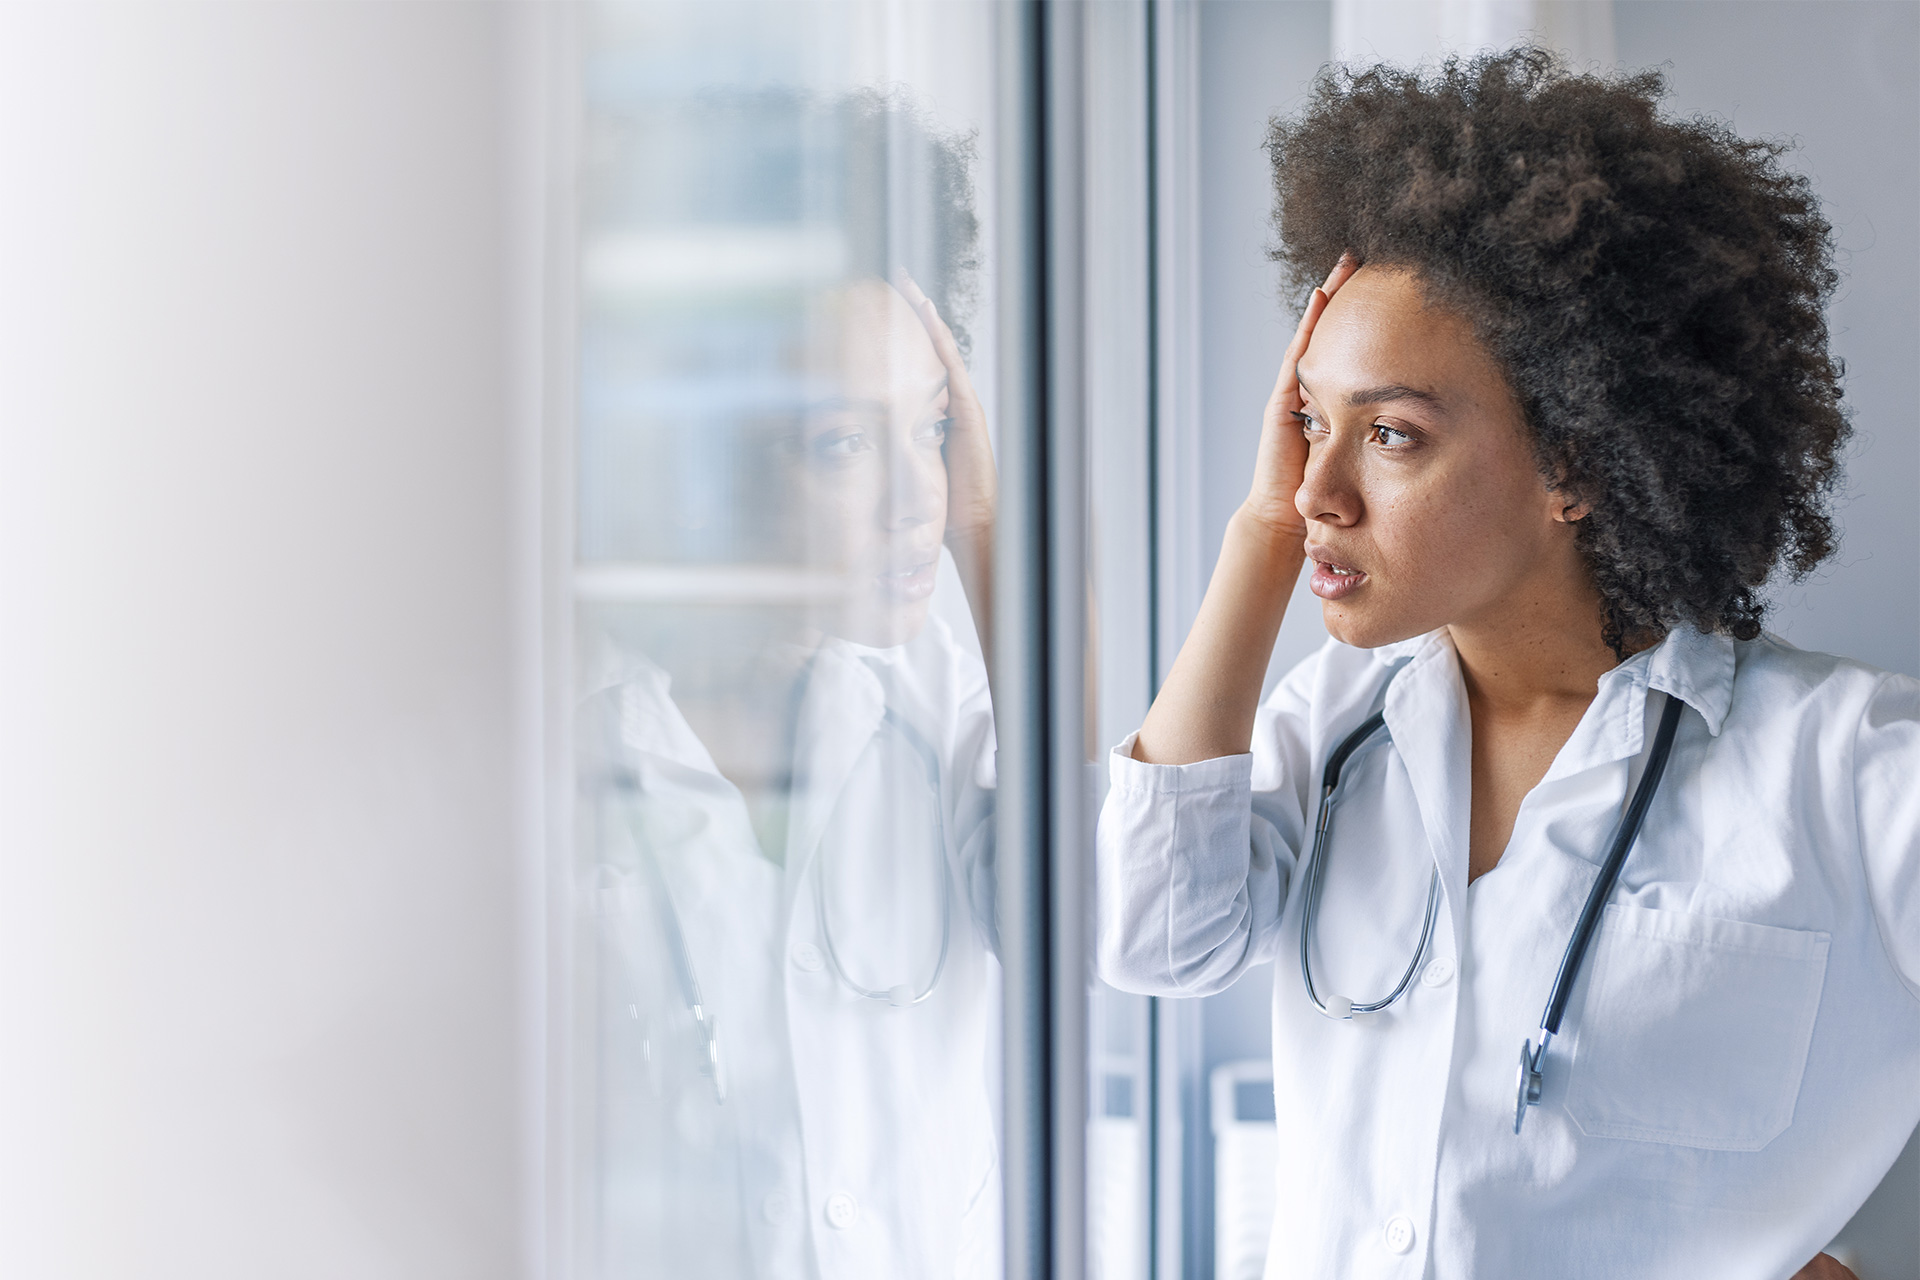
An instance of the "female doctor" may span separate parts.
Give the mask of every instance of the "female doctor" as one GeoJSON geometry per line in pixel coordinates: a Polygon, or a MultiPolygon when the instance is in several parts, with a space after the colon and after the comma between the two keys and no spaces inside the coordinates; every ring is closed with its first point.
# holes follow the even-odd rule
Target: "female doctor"
{"type": "Polygon", "coordinates": [[[791,104],[810,130],[835,142],[850,270],[814,294],[791,361],[807,399],[736,452],[765,502],[734,517],[771,526],[778,555],[839,588],[789,610],[675,611],[642,639],[608,643],[590,664],[581,711],[582,804],[602,949],[597,1014],[597,1270],[611,1274],[751,1280],[886,1280],[914,1276],[991,1280],[1002,1268],[992,1032],[998,970],[993,960],[992,721],[986,672],[930,607],[944,547],[956,567],[978,631],[990,635],[994,474],[984,418],[954,334],[916,279],[887,270],[904,259],[943,301],[961,296],[972,246],[963,143],[931,133],[907,103],[856,95],[791,104]],[[930,244],[887,234],[901,185],[929,199],[930,244]]]}
{"type": "Polygon", "coordinates": [[[1271,128],[1281,263],[1311,295],[1268,406],[1249,495],[1232,520],[1198,619],[1145,723],[1117,749],[1099,837],[1102,971],[1115,985],[1169,997],[1215,993],[1256,963],[1275,961],[1274,1064],[1281,1159],[1270,1277],[1780,1277],[1845,1273],[1820,1252],[1886,1172],[1920,1115],[1920,682],[1789,645],[1762,631],[1760,590],[1776,568],[1805,573],[1834,547],[1824,503],[1846,428],[1822,310],[1833,283],[1829,234],[1807,182],[1779,168],[1776,147],[1656,113],[1660,77],[1572,77],[1536,51],[1515,51],[1416,75],[1383,69],[1323,77],[1303,117],[1271,128]],[[1296,575],[1306,566],[1332,639],[1261,702],[1262,678],[1296,575]]]}

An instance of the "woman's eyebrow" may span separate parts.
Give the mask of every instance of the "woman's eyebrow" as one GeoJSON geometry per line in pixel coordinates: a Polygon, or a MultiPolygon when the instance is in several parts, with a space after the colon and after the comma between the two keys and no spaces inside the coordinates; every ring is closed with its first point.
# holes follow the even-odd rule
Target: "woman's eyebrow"
{"type": "MultiPolygon", "coordinates": [[[[805,407],[805,413],[810,416],[834,413],[861,413],[879,417],[885,417],[893,407],[888,401],[840,396],[829,396],[809,401],[805,407]]],[[[921,395],[920,403],[930,403],[949,388],[950,376],[944,373],[927,384],[921,395]]]]}
{"type": "MultiPolygon", "coordinates": [[[[1356,408],[1385,403],[1412,401],[1443,413],[1447,408],[1446,402],[1437,393],[1403,384],[1390,383],[1349,392],[1345,399],[1348,407],[1356,408]]],[[[1313,394],[1304,381],[1295,378],[1301,389],[1309,395],[1313,394]]]]}
{"type": "Polygon", "coordinates": [[[841,396],[832,396],[809,401],[805,407],[805,412],[809,417],[834,413],[865,413],[883,417],[890,407],[884,400],[862,399],[841,396]]]}

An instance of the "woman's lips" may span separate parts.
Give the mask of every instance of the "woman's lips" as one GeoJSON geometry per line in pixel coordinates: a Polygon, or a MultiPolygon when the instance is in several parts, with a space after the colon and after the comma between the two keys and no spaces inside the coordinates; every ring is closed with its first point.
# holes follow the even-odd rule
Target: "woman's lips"
{"type": "Polygon", "coordinates": [[[923,562],[876,575],[876,581],[883,594],[903,603],[927,600],[933,592],[939,562],[936,556],[923,562]]]}
{"type": "Polygon", "coordinates": [[[1356,569],[1316,558],[1309,585],[1312,592],[1325,601],[1339,600],[1359,589],[1368,579],[1368,575],[1356,569]]]}

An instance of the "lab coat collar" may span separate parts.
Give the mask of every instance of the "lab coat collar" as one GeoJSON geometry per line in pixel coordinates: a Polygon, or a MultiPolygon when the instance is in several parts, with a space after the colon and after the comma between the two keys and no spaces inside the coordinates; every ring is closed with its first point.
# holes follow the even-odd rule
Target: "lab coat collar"
{"type": "Polygon", "coordinates": [[[1676,625],[1661,642],[1636,654],[1600,676],[1594,701],[1581,725],[1558,756],[1543,781],[1554,781],[1596,766],[1639,756],[1645,747],[1649,719],[1647,694],[1655,690],[1677,698],[1700,715],[1711,735],[1718,736],[1730,705],[1736,663],[1732,639],[1720,634],[1706,634],[1687,624],[1676,625]]]}
{"type": "Polygon", "coordinates": [[[1736,662],[1733,640],[1724,634],[1706,634],[1687,624],[1675,627],[1661,643],[1629,660],[1626,666],[1644,656],[1648,658],[1647,686],[1678,698],[1701,714],[1711,735],[1718,737],[1731,702],[1736,662]]]}
{"type": "Polygon", "coordinates": [[[671,678],[666,671],[640,655],[632,655],[619,684],[621,695],[620,735],[625,747],[636,753],[720,778],[718,767],[707,748],[671,699],[671,678]]]}
{"type": "MultiPolygon", "coordinates": [[[[1456,935],[1464,927],[1471,784],[1471,715],[1455,648],[1445,628],[1374,651],[1378,660],[1396,669],[1387,684],[1383,708],[1386,724],[1415,793],[1424,829],[1436,861],[1456,935]]],[[[1730,703],[1735,664],[1732,640],[1684,626],[1676,626],[1662,642],[1626,660],[1600,677],[1594,703],[1543,779],[1543,784],[1605,764],[1639,755],[1645,743],[1648,690],[1658,690],[1679,698],[1703,717],[1711,734],[1718,734],[1730,703]]]]}
{"type": "Polygon", "coordinates": [[[818,845],[847,780],[885,717],[887,693],[872,661],[862,659],[872,652],[843,640],[830,639],[823,643],[813,662],[800,711],[796,744],[793,813],[785,859],[791,875],[802,871],[818,845]]]}
{"type": "Polygon", "coordinates": [[[1387,685],[1383,709],[1386,725],[1415,794],[1422,823],[1440,875],[1455,938],[1462,934],[1467,883],[1471,745],[1471,716],[1454,646],[1445,628],[1375,651],[1380,660],[1400,666],[1387,685]]]}
{"type": "MultiPolygon", "coordinates": [[[[810,665],[797,725],[796,770],[785,862],[790,874],[802,870],[813,854],[847,780],[895,700],[916,703],[904,648],[877,649],[830,636],[821,643],[810,665]]],[[[672,786],[711,796],[718,809],[735,819],[736,836],[752,845],[752,834],[735,788],[720,773],[713,758],[671,698],[671,676],[645,656],[604,643],[582,659],[586,674],[579,687],[589,695],[617,688],[620,696],[619,737],[639,768],[643,789],[648,775],[672,779],[672,786]]]]}

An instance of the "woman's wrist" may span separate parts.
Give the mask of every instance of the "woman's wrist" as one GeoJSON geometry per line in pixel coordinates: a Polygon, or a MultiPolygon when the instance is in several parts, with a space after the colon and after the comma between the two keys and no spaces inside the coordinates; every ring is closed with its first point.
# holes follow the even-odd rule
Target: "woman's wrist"
{"type": "Polygon", "coordinates": [[[990,518],[983,522],[962,527],[949,525],[942,538],[946,546],[957,555],[972,551],[984,551],[990,554],[993,542],[994,524],[990,518]]]}
{"type": "Polygon", "coordinates": [[[1266,510],[1250,499],[1241,504],[1229,520],[1227,536],[1245,544],[1251,549],[1280,557],[1298,557],[1304,560],[1305,526],[1296,516],[1288,519],[1266,510]]]}

